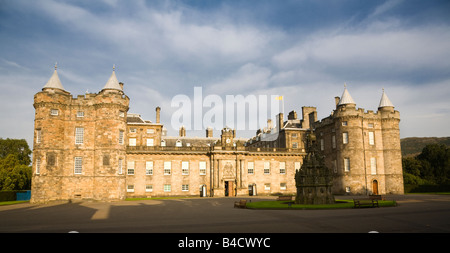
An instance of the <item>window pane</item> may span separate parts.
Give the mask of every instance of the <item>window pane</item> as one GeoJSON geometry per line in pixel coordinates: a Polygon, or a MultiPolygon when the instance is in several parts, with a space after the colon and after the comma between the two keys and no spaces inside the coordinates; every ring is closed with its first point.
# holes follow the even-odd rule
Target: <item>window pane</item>
{"type": "Polygon", "coordinates": [[[82,157],[75,157],[74,164],[74,173],[77,174],[81,174],[82,172],[82,157]]]}
{"type": "Polygon", "coordinates": [[[76,128],[75,137],[75,144],[83,144],[84,140],[84,128],[76,128]]]}

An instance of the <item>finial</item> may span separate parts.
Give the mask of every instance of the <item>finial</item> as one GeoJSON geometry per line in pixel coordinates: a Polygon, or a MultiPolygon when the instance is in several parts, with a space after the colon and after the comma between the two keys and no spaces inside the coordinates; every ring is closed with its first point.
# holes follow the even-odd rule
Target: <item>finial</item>
{"type": "Polygon", "coordinates": [[[113,64],[113,71],[115,71],[115,64],[113,64]]]}
{"type": "Polygon", "coordinates": [[[55,70],[57,70],[57,62],[55,62],[55,70]]]}
{"type": "Polygon", "coordinates": [[[344,88],[346,88],[347,84],[346,86],[346,81],[344,84],[344,88]]]}

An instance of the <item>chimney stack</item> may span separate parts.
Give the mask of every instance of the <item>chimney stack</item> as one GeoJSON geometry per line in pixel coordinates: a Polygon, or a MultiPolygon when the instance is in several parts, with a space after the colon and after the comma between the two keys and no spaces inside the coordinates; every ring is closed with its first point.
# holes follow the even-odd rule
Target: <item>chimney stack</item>
{"type": "Polygon", "coordinates": [[[157,107],[156,108],[156,123],[160,123],[160,110],[161,110],[159,106],[157,107]]]}
{"type": "Polygon", "coordinates": [[[209,138],[213,137],[213,129],[210,127],[209,126],[206,130],[206,137],[209,138]]]}

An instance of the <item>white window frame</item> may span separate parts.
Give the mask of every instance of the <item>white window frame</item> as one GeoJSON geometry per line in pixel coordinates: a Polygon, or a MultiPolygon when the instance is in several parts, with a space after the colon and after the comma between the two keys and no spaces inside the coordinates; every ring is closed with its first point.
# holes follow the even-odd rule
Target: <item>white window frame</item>
{"type": "Polygon", "coordinates": [[[147,146],[154,146],[154,139],[152,138],[147,138],[147,146]]]}
{"type": "Polygon", "coordinates": [[[119,159],[118,162],[118,174],[122,174],[123,172],[123,159],[119,159]]]}
{"type": "Polygon", "coordinates": [[[344,170],[345,172],[349,172],[350,170],[350,158],[344,158],[344,170]]]}
{"type": "Polygon", "coordinates": [[[137,131],[137,129],[135,128],[130,128],[129,131],[131,133],[136,133],[137,131]]]}
{"type": "Polygon", "coordinates": [[[176,143],[176,145],[174,146],[178,147],[182,147],[182,141],[181,140],[177,140],[176,143]]]}
{"type": "Polygon", "coordinates": [[[294,162],[294,168],[296,172],[300,170],[301,168],[301,162],[297,161],[298,162],[294,162]]]}
{"type": "Polygon", "coordinates": [[[42,134],[40,129],[38,130],[36,130],[36,142],[37,144],[41,143],[41,136],[42,138],[41,134],[42,134]]]}
{"type": "Polygon", "coordinates": [[[288,190],[287,189],[287,184],[285,183],[280,183],[280,191],[288,190]]]}
{"type": "Polygon", "coordinates": [[[206,161],[199,161],[199,174],[202,175],[206,175],[206,161]]]}
{"type": "Polygon", "coordinates": [[[82,127],[76,127],[75,130],[75,143],[76,145],[80,145],[84,144],[84,128],[82,127]]]}
{"type": "Polygon", "coordinates": [[[153,185],[146,185],[145,187],[145,191],[148,192],[153,192],[153,185]]]}
{"type": "Polygon", "coordinates": [[[153,169],[154,165],[153,161],[146,161],[146,175],[153,175],[153,169]]]}
{"type": "Polygon", "coordinates": [[[265,183],[264,186],[264,190],[266,191],[270,191],[270,187],[271,189],[270,185],[271,187],[270,183],[265,183]]]}
{"type": "Polygon", "coordinates": [[[371,173],[372,175],[376,175],[377,173],[377,164],[376,159],[375,157],[371,157],[370,160],[371,169],[371,173]]]}
{"type": "Polygon", "coordinates": [[[183,192],[188,191],[189,191],[189,185],[187,184],[182,184],[182,191],[185,191],[183,192]]]}
{"type": "Polygon", "coordinates": [[[374,132],[370,131],[369,134],[369,145],[375,145],[374,140],[374,132]]]}
{"type": "Polygon", "coordinates": [[[59,114],[59,110],[57,109],[51,109],[50,115],[51,114],[53,116],[58,116],[59,114]]]}
{"type": "Polygon", "coordinates": [[[182,175],[189,175],[189,161],[182,161],[181,166],[182,164],[181,168],[182,166],[181,171],[182,169],[182,175]]]}
{"type": "Polygon", "coordinates": [[[124,131],[123,130],[119,130],[119,145],[123,145],[124,143],[124,131]]]}
{"type": "Polygon", "coordinates": [[[82,174],[83,166],[83,158],[81,157],[74,157],[74,174],[82,174]]]}
{"type": "Polygon", "coordinates": [[[280,174],[286,174],[286,162],[281,162],[279,163],[280,169],[280,174]]]}
{"type": "Polygon", "coordinates": [[[135,171],[135,161],[128,161],[127,164],[127,175],[134,175],[135,171]]]}
{"type": "Polygon", "coordinates": [[[136,146],[136,138],[129,138],[129,146],[136,146]]]}
{"type": "Polygon", "coordinates": [[[77,111],[77,116],[76,114],[77,118],[85,117],[84,116],[84,111],[77,111]]]}
{"type": "Polygon", "coordinates": [[[164,186],[164,192],[171,192],[171,184],[164,184],[163,188],[164,186]]]}
{"type": "Polygon", "coordinates": [[[264,173],[265,175],[269,175],[270,173],[270,161],[264,161],[264,173]]]}
{"type": "Polygon", "coordinates": [[[134,185],[127,185],[127,192],[134,192],[134,185]]]}
{"type": "Polygon", "coordinates": [[[253,175],[254,173],[254,163],[253,161],[249,161],[247,165],[247,172],[248,174],[253,175]]]}
{"type": "Polygon", "coordinates": [[[41,161],[38,157],[36,160],[36,174],[40,174],[40,171],[41,161]]]}
{"type": "Polygon", "coordinates": [[[153,128],[149,128],[148,130],[147,128],[147,134],[154,134],[155,132],[153,128]]]}
{"type": "Polygon", "coordinates": [[[344,132],[342,133],[343,139],[343,144],[348,144],[349,140],[348,132],[344,132]]]}
{"type": "Polygon", "coordinates": [[[164,161],[164,175],[171,175],[171,168],[172,162],[170,161],[164,161]]]}
{"type": "Polygon", "coordinates": [[[166,146],[166,141],[165,140],[161,140],[161,146],[164,147],[166,146]]]}

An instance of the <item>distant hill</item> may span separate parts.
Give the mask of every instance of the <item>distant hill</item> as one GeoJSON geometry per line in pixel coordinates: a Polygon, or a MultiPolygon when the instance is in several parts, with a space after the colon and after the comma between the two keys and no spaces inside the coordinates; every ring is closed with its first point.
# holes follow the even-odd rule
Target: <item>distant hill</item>
{"type": "Polygon", "coordinates": [[[404,138],[400,140],[401,142],[402,156],[414,156],[420,154],[425,146],[429,144],[443,144],[449,146],[450,146],[450,137],[407,137],[409,138],[404,138]]]}

